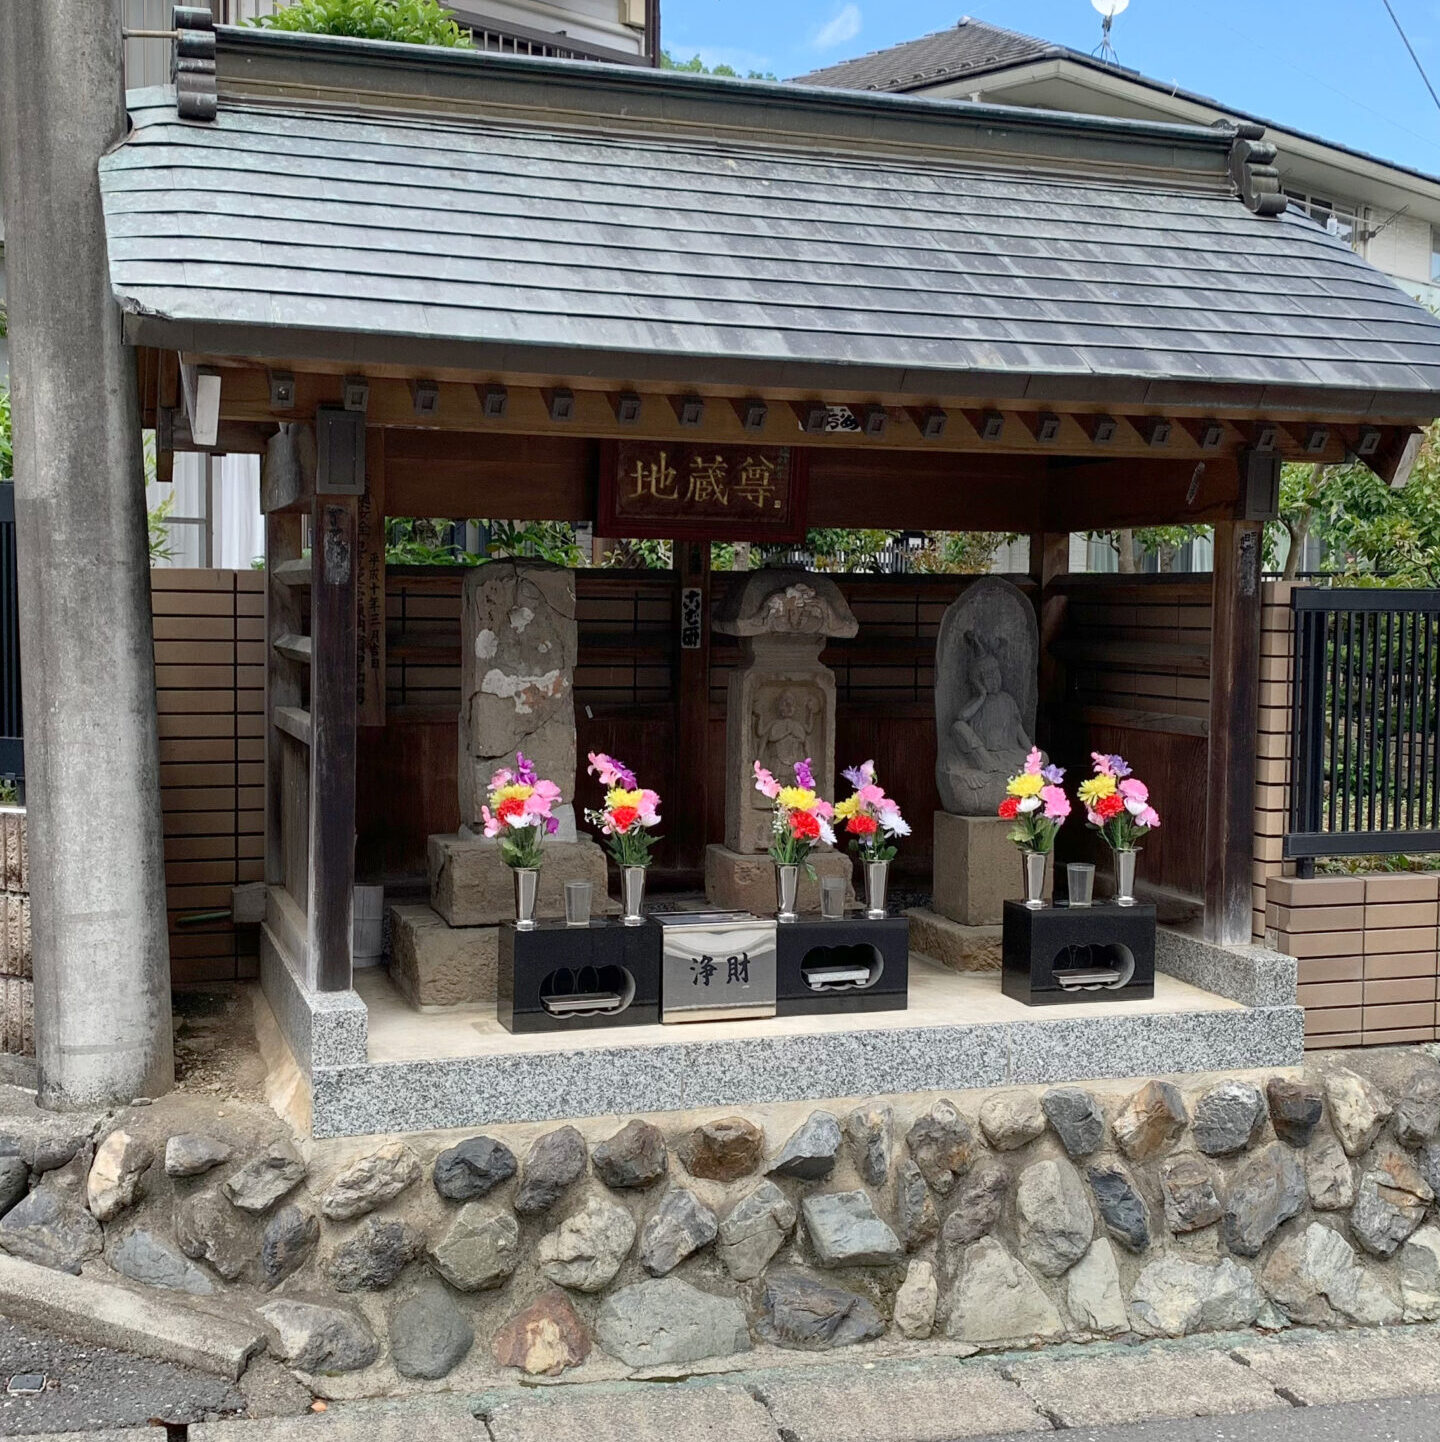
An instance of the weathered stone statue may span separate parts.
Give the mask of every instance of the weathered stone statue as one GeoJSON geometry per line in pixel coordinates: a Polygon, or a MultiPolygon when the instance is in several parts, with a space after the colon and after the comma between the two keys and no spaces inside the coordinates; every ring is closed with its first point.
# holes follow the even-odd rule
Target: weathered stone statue
{"type": "MultiPolygon", "coordinates": [[[[853,637],[859,626],[835,583],[824,576],[789,568],[770,568],[751,574],[728,598],[714,621],[715,631],[742,638],[743,662],[731,673],[727,694],[726,787],[726,845],[707,848],[706,890],[713,904],[769,912],[774,910],[773,874],[764,855],[771,842],[771,804],[754,789],[752,766],[757,759],[786,784],[792,779],[795,763],[809,758],[820,794],[833,800],[835,777],[835,686],[833,674],[819,659],[828,637],[853,637]]],[[[821,872],[850,876],[850,859],[836,852],[817,852],[811,860],[821,872]]],[[[818,886],[807,878],[802,883],[801,907],[818,906],[818,886]]]]}
{"type": "Polygon", "coordinates": [[[970,928],[998,926],[1005,899],[1019,894],[1020,870],[1007,836],[1010,825],[996,816],[1009,777],[1019,771],[1034,740],[1038,686],[1038,627],[1032,607],[1016,586],[996,576],[975,581],[944,615],[937,644],[935,689],[937,736],[936,782],[942,808],[934,817],[933,906],[940,929],[946,920],[970,928]]]}
{"type": "Polygon", "coordinates": [[[993,816],[1005,793],[1006,780],[1019,769],[1033,743],[1038,681],[1038,631],[1033,609],[1018,588],[996,576],[977,580],[947,611],[941,625],[936,658],[937,786],[944,810],[954,815],[993,816]]]}

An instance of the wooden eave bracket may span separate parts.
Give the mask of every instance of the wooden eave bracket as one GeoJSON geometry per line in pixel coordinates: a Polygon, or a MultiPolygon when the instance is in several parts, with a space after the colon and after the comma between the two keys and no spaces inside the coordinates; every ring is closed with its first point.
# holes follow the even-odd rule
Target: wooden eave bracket
{"type": "Polygon", "coordinates": [[[218,112],[218,98],[216,64],[216,39],[213,14],[208,6],[176,4],[173,10],[175,37],[172,56],[171,79],[176,91],[177,114],[179,119],[207,123],[214,122],[218,112]]]}
{"type": "Polygon", "coordinates": [[[1277,151],[1274,145],[1263,140],[1264,126],[1249,122],[1236,125],[1237,137],[1230,150],[1229,171],[1236,188],[1247,207],[1255,214],[1266,217],[1278,217],[1287,209],[1288,201],[1281,188],[1281,177],[1275,165],[1277,151]]]}
{"type": "Polygon", "coordinates": [[[1424,432],[1418,429],[1393,433],[1389,446],[1383,446],[1378,455],[1367,464],[1393,489],[1403,488],[1409,480],[1424,440],[1424,432]]]}

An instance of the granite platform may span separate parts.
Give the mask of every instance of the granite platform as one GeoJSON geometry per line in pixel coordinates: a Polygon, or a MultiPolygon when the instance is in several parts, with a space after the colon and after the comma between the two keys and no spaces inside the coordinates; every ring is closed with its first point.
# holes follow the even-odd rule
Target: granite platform
{"type": "Polygon", "coordinates": [[[1157,988],[1151,1001],[1062,1003],[1039,1010],[1002,996],[996,974],[957,973],[912,952],[909,1010],[667,1025],[516,1036],[502,1029],[489,1006],[417,1015],[381,967],[357,973],[354,991],[317,997],[302,987],[280,951],[268,943],[262,953],[262,985],[292,1052],[310,1082],[311,1135],[322,1138],[747,1104],[813,1100],[837,1107],[846,1099],[934,1090],[1298,1066],[1303,1057],[1303,1014],[1295,1002],[1295,962],[1261,947],[1219,948],[1162,930],[1157,948],[1157,988]]]}

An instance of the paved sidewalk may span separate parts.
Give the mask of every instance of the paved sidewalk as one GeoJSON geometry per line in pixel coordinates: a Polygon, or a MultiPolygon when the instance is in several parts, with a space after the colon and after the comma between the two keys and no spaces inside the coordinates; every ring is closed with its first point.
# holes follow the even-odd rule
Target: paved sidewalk
{"type": "MultiPolygon", "coordinates": [[[[679,1382],[625,1382],[498,1387],[477,1397],[444,1392],[389,1401],[332,1403],[324,1413],[275,1420],[200,1421],[236,1398],[195,1398],[189,1420],[189,1442],[411,1442],[422,1433],[428,1442],[961,1442],[961,1438],[1013,1442],[1062,1429],[1075,1442],[1350,1442],[1391,1437],[1408,1442],[1440,1442],[1440,1327],[1415,1327],[1334,1334],[1299,1332],[1268,1340],[1247,1334],[1135,1345],[1111,1344],[969,1358],[868,1359],[863,1352],[817,1359],[813,1365],[740,1371],[679,1382]]],[[[13,1432],[94,1426],[101,1420],[61,1415],[7,1428],[13,1432]]],[[[138,1397],[129,1423],[145,1416],[138,1397]]]]}

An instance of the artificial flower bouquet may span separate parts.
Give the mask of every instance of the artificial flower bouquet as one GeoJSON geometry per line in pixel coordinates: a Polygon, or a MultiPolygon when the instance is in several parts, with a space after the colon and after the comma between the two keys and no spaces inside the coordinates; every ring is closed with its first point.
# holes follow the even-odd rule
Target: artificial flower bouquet
{"type": "Polygon", "coordinates": [[[1071,804],[1063,788],[1064,770],[1047,762],[1039,748],[1031,748],[1021,771],[1007,781],[1007,794],[998,807],[998,816],[1015,823],[1007,837],[1022,851],[1044,855],[1052,852],[1057,832],[1070,813],[1071,804]]]}
{"type": "Polygon", "coordinates": [[[874,760],[868,760],[860,766],[846,769],[842,774],[854,789],[851,795],[834,806],[834,818],[844,824],[844,829],[850,836],[850,847],[867,863],[893,860],[896,854],[895,839],[910,835],[910,828],[903,818],[898,803],[877,784],[874,760]]]}
{"type": "Polygon", "coordinates": [[[490,780],[486,805],[481,808],[485,837],[499,840],[501,857],[506,864],[517,870],[539,869],[542,861],[544,837],[556,833],[559,822],[551,813],[561,794],[560,787],[552,781],[539,778],[532,763],[517,751],[515,769],[498,768],[490,780]]]}
{"type": "Polygon", "coordinates": [[[1087,824],[1098,832],[1114,852],[1137,851],[1144,836],[1160,826],[1160,817],[1150,801],[1147,784],[1133,776],[1129,764],[1119,755],[1092,753],[1093,774],[1078,787],[1078,797],[1086,809],[1087,824]]]}
{"type": "Polygon", "coordinates": [[[653,830],[660,822],[660,797],[652,790],[640,788],[634,773],[620,761],[603,753],[590,752],[586,772],[597,777],[607,789],[602,809],[585,811],[586,820],[599,829],[614,860],[621,868],[650,866],[651,850],[658,839],[653,830]]]}
{"type": "Polygon", "coordinates": [[[757,760],[753,766],[756,790],[773,802],[773,840],[768,852],[777,865],[803,865],[817,843],[835,844],[835,834],[830,823],[835,813],[833,806],[818,796],[809,758],[794,765],[795,785],[783,785],[757,760]]]}

